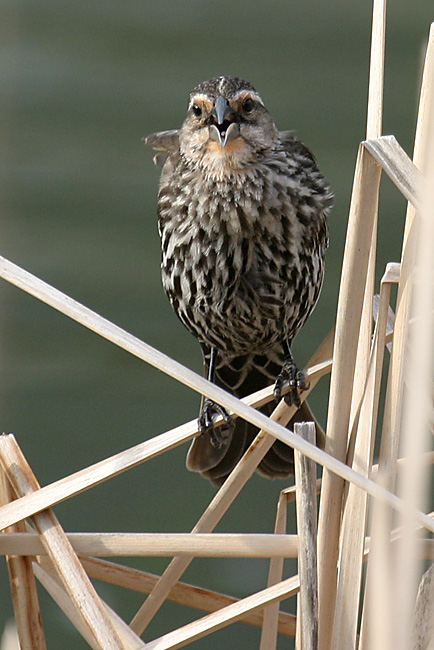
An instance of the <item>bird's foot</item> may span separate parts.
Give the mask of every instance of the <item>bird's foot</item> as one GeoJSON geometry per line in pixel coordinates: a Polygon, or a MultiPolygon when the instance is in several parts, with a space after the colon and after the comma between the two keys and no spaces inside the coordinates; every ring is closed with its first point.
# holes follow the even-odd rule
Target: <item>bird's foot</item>
{"type": "Polygon", "coordinates": [[[281,371],[276,380],[274,388],[274,398],[278,401],[281,397],[283,387],[288,384],[291,390],[286,394],[284,399],[290,406],[293,405],[300,407],[301,403],[299,391],[307,390],[309,387],[309,382],[306,381],[305,373],[299,370],[292,358],[285,361],[281,371]]]}
{"type": "Polygon", "coordinates": [[[198,427],[201,434],[209,434],[211,445],[216,448],[220,448],[230,442],[234,430],[235,424],[233,419],[224,408],[206,397],[203,402],[198,420],[198,427]],[[215,421],[220,418],[223,418],[223,423],[215,428],[215,421]]]}

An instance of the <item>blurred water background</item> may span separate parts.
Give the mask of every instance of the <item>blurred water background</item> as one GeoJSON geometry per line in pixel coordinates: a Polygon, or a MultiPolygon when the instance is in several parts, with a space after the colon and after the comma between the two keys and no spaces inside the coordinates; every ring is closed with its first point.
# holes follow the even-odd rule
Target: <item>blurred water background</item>
{"type": "MultiPolygon", "coordinates": [[[[255,84],[281,129],[294,129],[315,154],[337,197],[330,223],[331,238],[324,289],[318,307],[297,340],[294,351],[300,365],[306,361],[334,323],[340,269],[357,145],[364,137],[369,57],[371,2],[354,0],[279,0],[161,1],[1,0],[0,42],[1,254],[195,370],[201,371],[200,348],[172,313],[160,286],[159,247],[155,212],[158,171],[152,164],[152,153],[144,148],[140,138],[151,131],[177,127],[183,120],[189,90],[200,81],[222,74],[240,76],[255,84]]],[[[1,379],[1,431],[14,433],[42,485],[196,417],[199,396],[2,281],[0,285],[1,379]]],[[[215,492],[205,480],[185,470],[183,446],[54,508],[67,531],[189,531],[215,492]]],[[[393,133],[411,155],[423,48],[434,13],[432,0],[390,0],[388,15],[384,133],[393,133]]],[[[216,530],[223,532],[271,532],[279,493],[285,484],[254,476],[216,530]]],[[[197,560],[183,579],[241,597],[266,585],[267,561],[197,560]]],[[[382,186],[379,267],[399,259],[405,203],[387,180],[382,186]]],[[[42,611],[49,648],[83,649],[85,643],[41,588],[42,611]]],[[[259,631],[239,624],[191,645],[196,648],[236,647],[241,650],[258,646],[259,631]]],[[[149,627],[147,640],[195,618],[197,612],[167,604],[149,627]]],[[[144,597],[99,584],[100,594],[129,621],[144,597]]],[[[13,612],[4,560],[0,564],[0,631],[13,612]]],[[[325,425],[327,381],[315,391],[310,402],[325,425]]],[[[136,567],[161,573],[168,559],[129,561],[136,567]]],[[[294,563],[287,563],[287,575],[296,570],[294,563]]],[[[292,647],[287,640],[280,640],[281,648],[292,647]]]]}

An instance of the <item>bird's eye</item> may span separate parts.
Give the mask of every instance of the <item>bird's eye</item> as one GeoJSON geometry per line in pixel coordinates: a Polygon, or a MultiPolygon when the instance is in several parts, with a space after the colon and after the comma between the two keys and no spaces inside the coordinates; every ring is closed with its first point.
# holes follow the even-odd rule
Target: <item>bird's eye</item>
{"type": "Polygon", "coordinates": [[[192,105],[192,109],[193,113],[196,117],[200,117],[202,113],[202,108],[201,110],[200,106],[195,103],[195,104],[192,105]]]}
{"type": "Polygon", "coordinates": [[[247,114],[252,112],[255,106],[255,103],[253,99],[249,98],[248,98],[243,102],[242,107],[242,108],[245,114],[246,112],[247,114]]]}

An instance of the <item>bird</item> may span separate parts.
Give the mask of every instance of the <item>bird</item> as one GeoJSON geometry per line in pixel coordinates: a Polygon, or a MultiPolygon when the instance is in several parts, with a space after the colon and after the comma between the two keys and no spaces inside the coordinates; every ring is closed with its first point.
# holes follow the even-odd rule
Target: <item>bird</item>
{"type": "MultiPolygon", "coordinates": [[[[161,263],[163,287],[175,312],[183,324],[198,340],[202,349],[205,377],[240,398],[274,383],[274,399],[279,399],[285,386],[290,385],[285,400],[299,407],[293,421],[302,421],[313,417],[306,403],[300,403],[300,391],[307,389],[305,377],[296,365],[290,348],[294,338],[316,305],[323,282],[325,256],[328,245],[328,214],[333,202],[333,195],[310,150],[290,131],[279,131],[258,92],[250,83],[237,77],[220,76],[198,84],[190,93],[186,117],[180,128],[154,133],[143,140],[157,152],[153,161],[162,165],[157,204],[158,224],[162,250],[161,263]]],[[[258,430],[241,418],[234,419],[223,407],[203,396],[198,421],[198,433],[189,450],[186,463],[189,470],[198,472],[217,486],[222,485],[254,438],[258,430]]],[[[277,439],[256,469],[267,478],[288,478],[294,470],[292,449],[277,439]]],[[[261,409],[269,415],[273,406],[269,404],[261,409]]]]}

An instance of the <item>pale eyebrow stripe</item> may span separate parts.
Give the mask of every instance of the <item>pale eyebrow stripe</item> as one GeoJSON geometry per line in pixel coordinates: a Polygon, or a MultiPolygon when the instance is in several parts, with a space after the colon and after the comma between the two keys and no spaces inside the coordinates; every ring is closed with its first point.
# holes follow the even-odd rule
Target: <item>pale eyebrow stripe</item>
{"type": "Polygon", "coordinates": [[[200,93],[198,93],[194,95],[191,100],[189,106],[191,106],[199,100],[204,101],[210,101],[209,97],[207,95],[200,93]]]}
{"type": "Polygon", "coordinates": [[[233,96],[232,101],[234,101],[238,99],[241,95],[247,95],[253,99],[257,101],[262,105],[264,105],[263,101],[259,94],[256,92],[250,90],[244,89],[246,90],[241,89],[243,90],[240,90],[233,96]]]}
{"type": "MultiPolygon", "coordinates": [[[[264,106],[263,100],[257,92],[252,91],[245,89],[241,89],[234,94],[230,101],[236,101],[239,97],[243,95],[247,95],[253,99],[257,101],[263,106],[264,106]]],[[[211,101],[208,95],[201,93],[196,93],[191,99],[189,106],[190,107],[198,101],[211,102],[211,101]]]]}

